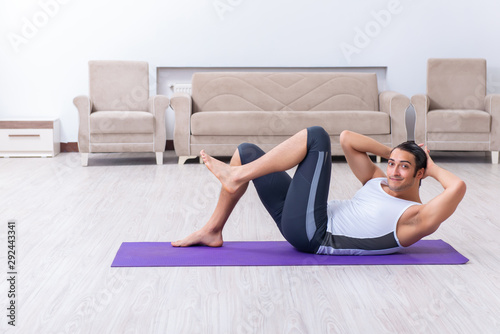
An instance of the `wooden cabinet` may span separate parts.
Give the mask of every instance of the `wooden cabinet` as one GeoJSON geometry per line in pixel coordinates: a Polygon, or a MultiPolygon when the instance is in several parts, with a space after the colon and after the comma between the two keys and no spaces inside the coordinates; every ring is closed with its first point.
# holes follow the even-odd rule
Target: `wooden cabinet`
{"type": "Polygon", "coordinates": [[[58,119],[53,119],[49,120],[0,120],[0,156],[5,157],[53,157],[60,152],[60,123],[58,119]]]}

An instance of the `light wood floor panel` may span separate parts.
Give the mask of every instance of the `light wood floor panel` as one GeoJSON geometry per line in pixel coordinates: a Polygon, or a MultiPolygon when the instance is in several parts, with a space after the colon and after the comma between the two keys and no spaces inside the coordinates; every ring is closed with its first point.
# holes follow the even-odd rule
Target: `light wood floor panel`
{"type": "MultiPolygon", "coordinates": [[[[9,328],[5,314],[0,321],[0,332],[11,333],[435,333],[500,333],[500,275],[499,271],[500,235],[499,199],[500,195],[500,166],[490,164],[488,157],[473,154],[464,156],[444,155],[435,157],[436,162],[458,174],[466,181],[468,188],[465,199],[457,211],[431,238],[445,240],[471,260],[465,266],[337,266],[273,267],[141,268],[110,268],[111,262],[123,241],[170,241],[180,238],[202,226],[215,206],[220,186],[204,166],[193,162],[179,167],[173,152],[166,152],[164,165],[157,166],[152,155],[103,154],[91,156],[89,168],[80,167],[79,154],[63,153],[52,159],[0,159],[0,249],[0,263],[6,277],[6,241],[7,221],[12,218],[17,220],[18,280],[18,308],[16,329],[9,328]]],[[[251,186],[232,216],[224,232],[224,240],[283,240],[251,186]]],[[[343,160],[334,159],[330,198],[350,198],[360,186],[343,160]]],[[[424,179],[421,194],[426,202],[441,191],[439,183],[424,179]]],[[[7,302],[7,282],[3,278],[0,282],[0,302],[4,310],[7,302]]]]}

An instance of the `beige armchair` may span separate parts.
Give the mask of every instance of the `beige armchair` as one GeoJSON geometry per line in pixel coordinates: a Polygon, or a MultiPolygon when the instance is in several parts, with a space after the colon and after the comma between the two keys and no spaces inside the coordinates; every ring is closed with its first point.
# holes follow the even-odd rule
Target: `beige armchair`
{"type": "Polygon", "coordinates": [[[457,151],[486,151],[491,152],[492,162],[497,165],[500,147],[500,94],[494,94],[486,95],[486,59],[429,59],[427,71],[427,94],[416,95],[411,98],[411,102],[414,106],[417,114],[416,127],[416,142],[425,142],[430,150],[457,151]]]}
{"type": "Polygon", "coordinates": [[[83,166],[87,166],[89,153],[120,152],[156,152],[156,163],[162,165],[166,142],[165,112],[170,100],[165,96],[149,96],[149,70],[147,62],[129,61],[89,61],[89,96],[78,96],[73,101],[78,110],[79,116],[79,123],[78,144],[83,166]]]}

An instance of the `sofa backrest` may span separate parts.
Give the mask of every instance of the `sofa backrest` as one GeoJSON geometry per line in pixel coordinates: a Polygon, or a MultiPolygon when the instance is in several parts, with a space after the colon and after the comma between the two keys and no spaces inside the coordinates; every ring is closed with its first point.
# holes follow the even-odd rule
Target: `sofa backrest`
{"type": "Polygon", "coordinates": [[[194,74],[192,80],[193,113],[204,111],[325,111],[348,110],[364,110],[375,111],[379,110],[377,81],[376,74],[372,73],[291,72],[207,72],[194,74]]]}
{"type": "Polygon", "coordinates": [[[466,109],[485,110],[484,100],[486,95],[486,59],[456,58],[441,59],[437,58],[432,58],[428,60],[427,77],[427,94],[430,101],[429,110],[440,109],[466,109]]]}
{"type": "Polygon", "coordinates": [[[147,62],[135,61],[89,61],[89,94],[93,104],[93,111],[147,111],[149,94],[149,71],[147,62]]]}

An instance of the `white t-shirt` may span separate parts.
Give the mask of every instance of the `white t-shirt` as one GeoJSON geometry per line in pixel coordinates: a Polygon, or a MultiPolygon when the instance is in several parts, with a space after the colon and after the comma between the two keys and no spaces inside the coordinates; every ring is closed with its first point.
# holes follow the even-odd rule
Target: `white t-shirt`
{"type": "Polygon", "coordinates": [[[333,200],[328,203],[328,222],[326,236],[317,252],[319,254],[342,255],[367,255],[386,254],[396,252],[402,248],[396,234],[397,223],[402,214],[411,206],[421,204],[419,203],[400,199],[387,194],[381,186],[388,183],[386,178],[376,178],[370,180],[349,200],[333,200]]]}

